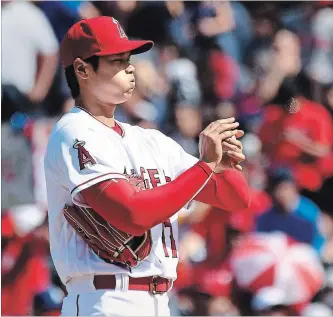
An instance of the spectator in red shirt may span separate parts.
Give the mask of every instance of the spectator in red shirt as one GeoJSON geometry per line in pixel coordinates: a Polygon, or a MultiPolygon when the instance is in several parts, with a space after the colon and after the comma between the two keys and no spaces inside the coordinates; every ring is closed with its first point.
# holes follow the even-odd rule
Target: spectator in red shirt
{"type": "Polygon", "coordinates": [[[1,311],[2,315],[13,316],[18,316],[31,315],[33,312],[33,301],[36,294],[43,292],[50,286],[50,270],[47,261],[46,255],[48,251],[48,245],[46,244],[32,232],[23,235],[17,227],[15,219],[10,212],[2,215],[2,246],[1,260],[2,264],[1,269],[2,280],[1,305],[1,311]]]}
{"type": "Polygon", "coordinates": [[[272,57],[269,68],[264,76],[259,80],[257,93],[268,106],[264,109],[263,123],[259,133],[263,144],[263,151],[268,157],[273,166],[284,166],[292,169],[297,185],[304,189],[315,191],[320,188],[325,178],[333,174],[332,148],[333,142],[333,123],[329,112],[321,105],[309,99],[312,87],[310,81],[302,69],[300,39],[293,33],[286,30],[280,30],[275,37],[272,57]]]}
{"type": "Polygon", "coordinates": [[[333,175],[333,162],[331,158],[333,142],[333,123],[330,114],[322,105],[299,96],[295,96],[288,108],[277,105],[271,105],[266,107],[264,111],[264,121],[259,133],[263,144],[263,151],[269,158],[272,162],[272,166],[287,166],[292,169],[296,182],[299,187],[314,191],[318,190],[321,186],[325,178],[333,175]]]}

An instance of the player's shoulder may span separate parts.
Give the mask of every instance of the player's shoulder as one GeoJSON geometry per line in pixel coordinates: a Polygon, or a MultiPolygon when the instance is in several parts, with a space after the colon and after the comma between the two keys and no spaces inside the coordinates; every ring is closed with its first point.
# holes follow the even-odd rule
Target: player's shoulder
{"type": "Polygon", "coordinates": [[[163,138],[163,133],[156,129],[148,128],[144,128],[136,125],[132,125],[130,124],[117,121],[124,129],[125,131],[125,133],[134,135],[137,137],[141,137],[146,139],[153,138],[163,138]]]}
{"type": "Polygon", "coordinates": [[[168,136],[159,130],[158,129],[148,128],[135,127],[135,129],[136,133],[140,133],[147,139],[157,143],[160,145],[164,146],[165,144],[169,144],[174,142],[173,139],[168,136]]]}
{"type": "Polygon", "coordinates": [[[90,116],[84,111],[75,107],[70,110],[70,111],[66,113],[57,121],[52,130],[50,138],[55,138],[67,135],[75,131],[76,132],[86,131],[88,126],[90,131],[93,126],[92,121],[90,116]]]}
{"type": "Polygon", "coordinates": [[[50,134],[46,151],[46,156],[48,156],[48,152],[53,152],[58,151],[61,146],[62,142],[69,143],[67,142],[73,143],[73,140],[77,138],[85,138],[83,139],[93,138],[89,136],[94,132],[94,127],[93,123],[89,117],[84,111],[80,111],[74,108],[62,116],[55,124],[50,134]]]}
{"type": "Polygon", "coordinates": [[[151,128],[143,128],[139,126],[135,126],[127,124],[122,124],[126,133],[128,134],[132,134],[133,138],[141,142],[144,142],[154,148],[159,150],[162,153],[167,153],[171,150],[169,149],[179,146],[174,140],[157,129],[151,128]]]}

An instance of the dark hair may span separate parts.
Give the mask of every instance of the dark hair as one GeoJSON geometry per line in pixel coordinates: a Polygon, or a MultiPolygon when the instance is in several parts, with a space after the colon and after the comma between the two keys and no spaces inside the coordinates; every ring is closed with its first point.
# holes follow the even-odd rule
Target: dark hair
{"type": "Polygon", "coordinates": [[[268,171],[268,177],[267,192],[269,193],[273,193],[273,192],[278,185],[284,182],[290,182],[294,183],[294,179],[292,174],[290,170],[286,168],[282,167],[281,167],[276,168],[276,169],[268,171]]]}
{"type": "MultiPolygon", "coordinates": [[[[80,93],[80,89],[78,81],[75,74],[74,68],[73,64],[65,69],[65,75],[68,86],[70,88],[72,96],[74,99],[78,97],[80,93]]],[[[97,56],[93,56],[83,60],[87,63],[91,64],[95,72],[98,70],[99,62],[99,57],[97,56]]]]}

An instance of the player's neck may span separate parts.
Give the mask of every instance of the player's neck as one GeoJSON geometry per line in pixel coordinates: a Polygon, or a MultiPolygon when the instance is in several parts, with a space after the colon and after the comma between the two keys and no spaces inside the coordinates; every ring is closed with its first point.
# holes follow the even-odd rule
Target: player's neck
{"type": "Polygon", "coordinates": [[[84,100],[80,97],[79,97],[75,99],[75,103],[77,107],[84,109],[86,111],[91,115],[104,124],[112,128],[113,127],[115,126],[114,114],[116,106],[114,105],[103,105],[95,101],[92,101],[84,100]]]}

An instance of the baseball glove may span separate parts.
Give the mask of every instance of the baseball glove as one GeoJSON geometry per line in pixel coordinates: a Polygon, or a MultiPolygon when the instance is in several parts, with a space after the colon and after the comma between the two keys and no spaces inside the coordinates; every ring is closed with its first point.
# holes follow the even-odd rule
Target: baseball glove
{"type": "MultiPolygon", "coordinates": [[[[117,229],[105,220],[96,212],[91,208],[86,208],[74,205],[70,207],[66,205],[63,211],[65,217],[68,222],[98,256],[105,261],[125,268],[130,269],[136,266],[148,256],[151,250],[152,243],[150,230],[146,232],[143,236],[137,237],[121,231],[117,229]]],[[[139,176],[127,176],[128,180],[135,188],[138,191],[145,189],[144,180],[139,176]]]]}

